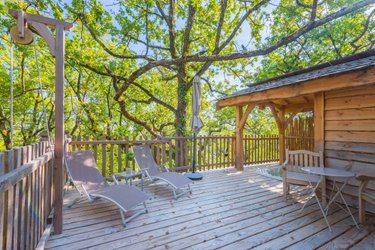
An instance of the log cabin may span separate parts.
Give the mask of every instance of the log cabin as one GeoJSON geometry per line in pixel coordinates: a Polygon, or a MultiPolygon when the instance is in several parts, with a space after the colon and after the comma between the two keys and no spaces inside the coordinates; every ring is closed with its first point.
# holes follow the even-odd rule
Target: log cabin
{"type": "MultiPolygon", "coordinates": [[[[247,118],[252,109],[257,106],[262,109],[266,107],[270,108],[277,124],[279,133],[279,140],[280,164],[284,162],[285,156],[285,130],[298,112],[312,111],[314,115],[314,148],[316,152],[322,151],[324,155],[324,163],[325,167],[349,170],[358,174],[375,176],[375,50],[367,51],[284,75],[249,85],[244,89],[224,97],[217,102],[217,108],[232,107],[236,109],[236,126],[235,165],[238,170],[242,170],[244,165],[243,146],[243,129],[247,118]]],[[[352,178],[344,191],[352,205],[357,205],[359,180],[352,178]]],[[[375,183],[370,183],[369,188],[375,190],[375,183]]],[[[375,208],[370,206],[368,208],[372,210],[375,208]]]]}

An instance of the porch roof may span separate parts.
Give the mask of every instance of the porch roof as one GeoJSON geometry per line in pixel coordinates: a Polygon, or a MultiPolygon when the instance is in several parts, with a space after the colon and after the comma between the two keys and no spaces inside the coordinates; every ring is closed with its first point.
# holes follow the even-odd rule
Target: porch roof
{"type": "MultiPolygon", "coordinates": [[[[329,78],[332,82],[339,75],[346,75],[369,69],[375,69],[375,50],[369,50],[364,52],[349,56],[333,61],[321,64],[294,72],[273,78],[257,83],[249,84],[247,88],[241,90],[233,93],[220,99],[217,104],[218,109],[228,106],[240,105],[252,102],[258,102],[267,101],[280,98],[288,98],[315,93],[321,91],[329,90],[337,88],[346,87],[342,84],[352,79],[349,77],[344,77],[340,80],[341,84],[333,84],[326,81],[329,78]],[[327,84],[321,84],[318,86],[306,88],[302,87],[301,85],[307,83],[314,83],[317,85],[323,78],[327,84]],[[279,95],[281,94],[275,90],[287,88],[295,87],[297,86],[301,86],[296,88],[296,91],[289,90],[288,94],[279,95]]],[[[358,83],[352,80],[352,85],[359,85],[367,83],[363,80],[363,75],[359,77],[355,77],[358,83]]]]}

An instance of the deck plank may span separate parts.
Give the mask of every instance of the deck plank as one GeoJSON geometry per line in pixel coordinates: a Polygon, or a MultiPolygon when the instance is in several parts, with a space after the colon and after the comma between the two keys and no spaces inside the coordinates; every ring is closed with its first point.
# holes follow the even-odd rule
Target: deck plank
{"type": "Polygon", "coordinates": [[[356,250],[371,249],[375,249],[375,232],[372,232],[372,233],[359,242],[358,244],[353,247],[352,246],[352,250],[356,250]]]}
{"type": "MultiPolygon", "coordinates": [[[[251,208],[252,205],[255,209],[263,206],[269,206],[272,201],[272,199],[274,203],[280,203],[281,199],[276,194],[266,195],[261,195],[257,194],[253,195],[249,194],[242,199],[235,198],[232,200],[226,201],[219,204],[214,203],[212,207],[204,206],[199,206],[194,209],[187,209],[181,210],[172,214],[172,216],[156,217],[158,216],[151,216],[148,218],[141,218],[141,220],[133,220],[132,223],[129,223],[127,228],[125,229],[128,235],[134,231],[129,229],[135,229],[135,235],[139,232],[139,227],[141,227],[144,233],[148,230],[153,229],[158,231],[162,228],[166,226],[172,226],[177,223],[179,224],[185,221],[191,221],[196,220],[201,223],[203,223],[197,219],[204,219],[208,216],[212,216],[216,214],[223,216],[222,213],[224,210],[235,211],[234,209],[239,209],[240,211],[251,208]],[[261,203],[262,201],[266,201],[271,199],[270,203],[261,203]],[[254,204],[254,199],[260,203],[254,204]],[[143,228],[147,226],[147,230],[143,228]]],[[[114,221],[116,223],[118,231],[122,229],[121,223],[119,215],[114,221]]],[[[105,240],[114,240],[108,238],[105,240]]],[[[118,236],[121,238],[121,235],[118,236]]],[[[90,243],[92,244],[92,240],[90,243]]]]}
{"type": "Polygon", "coordinates": [[[128,223],[126,228],[122,227],[120,216],[118,208],[103,200],[99,200],[92,203],[84,201],[71,208],[66,206],[78,194],[73,190],[68,191],[64,198],[64,230],[63,234],[51,236],[46,245],[46,249],[176,249],[213,249],[222,247],[226,249],[240,249],[254,247],[261,249],[278,249],[284,247],[295,249],[311,249],[320,247],[324,249],[346,249],[357,245],[370,246],[375,237],[372,233],[374,227],[364,227],[361,231],[356,229],[348,216],[342,211],[333,210],[329,217],[334,232],[330,233],[316,204],[312,204],[306,207],[303,213],[299,211],[305,198],[304,191],[297,187],[292,187],[292,193],[300,193],[292,200],[284,201],[282,195],[282,185],[280,181],[256,174],[254,167],[249,167],[239,173],[234,168],[223,170],[205,171],[203,180],[192,184],[193,195],[186,195],[174,201],[172,192],[163,184],[159,182],[146,185],[145,190],[151,197],[148,203],[149,213],[140,216],[128,223]]]}
{"type": "Polygon", "coordinates": [[[322,250],[344,249],[347,249],[353,246],[372,232],[374,232],[375,230],[375,220],[374,220],[369,224],[365,225],[361,230],[357,230],[357,228],[353,227],[333,240],[331,240],[320,247],[317,249],[322,250]]]}

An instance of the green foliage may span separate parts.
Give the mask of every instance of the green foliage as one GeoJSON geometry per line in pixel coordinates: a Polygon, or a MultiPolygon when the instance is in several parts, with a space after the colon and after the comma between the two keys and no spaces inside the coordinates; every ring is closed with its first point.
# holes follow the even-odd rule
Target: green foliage
{"type": "MultiPolygon", "coordinates": [[[[273,52],[263,57],[259,65],[255,70],[245,77],[251,81],[256,82],[315,65],[324,62],[330,61],[373,48],[375,31],[375,24],[372,20],[373,14],[373,8],[352,13],[319,28],[313,30],[296,41],[273,52]]],[[[270,32],[271,36],[266,40],[271,43],[305,25],[306,20],[304,12],[306,8],[296,5],[294,0],[282,0],[279,4],[283,6],[283,11],[276,9],[273,10],[274,23],[271,27],[270,32]]],[[[345,0],[340,1],[325,1],[318,6],[317,15],[318,18],[329,12],[336,11],[344,6],[348,6],[358,1],[345,0]]],[[[312,1],[304,1],[308,3],[312,1]]]]}
{"type": "MultiPolygon", "coordinates": [[[[6,1],[0,4],[0,76],[2,87],[0,107],[0,132],[2,139],[1,150],[9,143],[10,120],[9,101],[9,29],[17,23],[7,14],[8,8],[21,9],[57,18],[75,22],[74,31],[66,33],[65,105],[66,127],[73,135],[119,137],[167,133],[165,135],[189,134],[188,123],[191,116],[190,104],[192,79],[199,72],[202,77],[203,100],[202,105],[202,118],[205,125],[201,134],[227,134],[233,132],[235,125],[234,109],[228,108],[217,111],[215,106],[216,100],[226,94],[234,92],[247,84],[362,51],[374,47],[373,5],[330,22],[305,34],[294,41],[264,56],[246,59],[210,62],[179,63],[154,67],[136,76],[133,81],[128,81],[139,69],[148,64],[181,57],[217,55],[227,55],[267,48],[308,24],[310,20],[311,8],[298,5],[295,0],[265,1],[216,1],[186,0],[176,1],[173,24],[169,24],[162,15],[169,15],[169,2],[156,0],[140,1],[133,0],[109,2],[94,0],[36,0],[32,1],[6,1]],[[195,11],[187,46],[184,40],[191,9],[195,11]],[[264,2],[261,7],[247,16],[243,24],[236,28],[247,11],[264,2]],[[217,33],[222,9],[226,2],[220,34],[217,33]],[[125,89],[115,100],[120,88],[125,89]],[[121,101],[125,102],[124,111],[120,106],[121,101]]],[[[14,93],[15,97],[14,106],[14,145],[28,144],[38,139],[38,133],[46,128],[42,114],[41,96],[37,91],[37,75],[33,47],[14,45],[14,93]]],[[[50,128],[54,128],[53,98],[54,90],[54,60],[42,38],[36,38],[50,128]]],[[[256,109],[251,114],[245,126],[246,133],[274,134],[277,129],[269,109],[256,109]]],[[[358,1],[352,0],[334,0],[330,1],[319,1],[316,18],[320,19],[358,1]]],[[[311,4],[312,0],[300,0],[306,4],[311,4]]]]}

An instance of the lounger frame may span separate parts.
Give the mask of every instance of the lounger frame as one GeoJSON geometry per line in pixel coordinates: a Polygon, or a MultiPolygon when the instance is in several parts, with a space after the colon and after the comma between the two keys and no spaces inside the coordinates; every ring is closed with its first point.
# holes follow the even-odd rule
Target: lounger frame
{"type": "MultiPolygon", "coordinates": [[[[170,181],[169,180],[158,176],[152,175],[149,173],[148,168],[142,167],[140,161],[139,163],[136,156],[134,159],[143,175],[147,177],[145,178],[153,182],[160,180],[165,181],[171,189],[173,193],[175,199],[178,199],[179,197],[188,193],[192,194],[192,190],[190,184],[185,185],[187,186],[186,190],[182,188],[179,188],[176,186],[170,181]]],[[[161,167],[163,167],[166,172],[170,172],[168,168],[164,165],[166,164],[162,164],[161,167]]]]}
{"type": "MultiPolygon", "coordinates": [[[[126,223],[138,216],[142,214],[148,213],[148,208],[147,210],[146,202],[143,202],[144,209],[141,210],[137,212],[131,216],[127,218],[125,217],[125,213],[129,211],[119,204],[119,203],[112,199],[106,196],[100,194],[90,193],[89,193],[82,183],[81,185],[82,191],[78,188],[69,170],[69,165],[66,159],[65,160],[65,168],[68,174],[68,182],[70,182],[76,189],[79,192],[80,196],[73,200],[67,207],[71,208],[76,204],[85,198],[91,203],[98,199],[102,198],[111,202],[117,206],[119,208],[123,226],[126,227],[126,223]]],[[[115,182],[116,185],[121,185],[116,180],[115,182]]],[[[103,181],[106,182],[106,180],[103,176],[103,181]]]]}
{"type": "MultiPolygon", "coordinates": [[[[188,193],[192,194],[192,191],[189,183],[187,186],[186,190],[177,187],[171,182],[167,179],[157,176],[151,176],[147,170],[146,168],[142,169],[140,166],[141,172],[147,177],[145,178],[152,182],[155,182],[159,180],[165,181],[168,185],[172,191],[175,199],[178,199],[179,197],[188,193]]],[[[162,165],[161,165],[165,170],[166,172],[170,172],[168,168],[166,168],[164,164],[162,165]]],[[[137,160],[135,160],[137,163],[138,164],[137,160]]]]}

